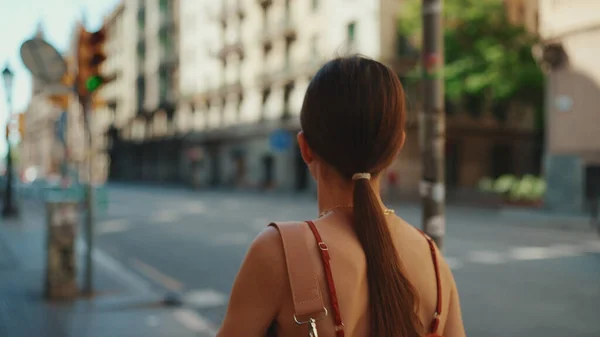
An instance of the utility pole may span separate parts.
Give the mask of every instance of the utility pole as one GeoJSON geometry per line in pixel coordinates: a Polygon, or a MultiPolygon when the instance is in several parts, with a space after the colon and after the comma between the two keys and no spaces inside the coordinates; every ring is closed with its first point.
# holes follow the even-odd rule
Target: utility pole
{"type": "Polygon", "coordinates": [[[422,0],[422,13],[423,35],[422,56],[423,72],[422,77],[423,99],[423,108],[419,115],[420,143],[422,162],[422,180],[420,186],[420,192],[422,199],[422,228],[436,243],[438,247],[442,249],[445,227],[445,122],[444,99],[444,79],[443,75],[444,55],[442,14],[443,10],[443,0],[422,0]]]}
{"type": "Polygon", "coordinates": [[[77,60],[78,68],[76,79],[75,87],[83,113],[86,138],[87,152],[87,183],[85,187],[85,198],[84,202],[86,211],[85,221],[86,235],[86,254],[85,258],[86,262],[84,277],[83,293],[87,295],[93,295],[94,290],[93,281],[93,257],[95,203],[94,198],[94,154],[92,129],[92,107],[95,105],[94,94],[104,85],[112,80],[102,75],[101,71],[101,67],[106,59],[104,48],[106,40],[106,31],[105,26],[95,32],[88,32],[81,26],[78,44],[77,60]]]}
{"type": "Polygon", "coordinates": [[[81,105],[83,108],[83,112],[86,138],[88,179],[85,189],[85,204],[86,214],[85,218],[86,248],[86,254],[85,256],[86,264],[84,284],[84,293],[88,295],[93,295],[93,263],[92,258],[93,254],[94,222],[94,197],[93,174],[93,157],[94,153],[92,143],[91,115],[90,110],[91,101],[89,96],[86,97],[82,98],[81,105]]]}
{"type": "Polygon", "coordinates": [[[15,217],[19,214],[13,196],[13,173],[12,148],[10,141],[10,126],[13,115],[12,96],[14,75],[7,64],[2,72],[5,88],[7,109],[6,134],[5,133],[7,147],[6,168],[6,182],[3,207],[2,212],[2,217],[7,218],[15,217]]]}

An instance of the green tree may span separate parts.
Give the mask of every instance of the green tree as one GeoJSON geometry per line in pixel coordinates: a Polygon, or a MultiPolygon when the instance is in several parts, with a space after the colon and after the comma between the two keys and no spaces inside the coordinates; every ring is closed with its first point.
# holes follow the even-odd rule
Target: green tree
{"type": "MultiPolygon", "coordinates": [[[[498,117],[502,118],[509,102],[515,101],[534,106],[540,116],[543,108],[544,77],[541,70],[533,58],[531,50],[537,41],[535,36],[529,33],[522,27],[511,24],[507,17],[503,1],[499,0],[444,0],[444,24],[445,62],[444,72],[447,110],[463,109],[473,114],[478,114],[488,109],[492,109],[498,117]]],[[[405,0],[402,15],[399,21],[400,53],[415,53],[417,48],[410,47],[420,45],[422,25],[421,14],[421,0],[405,0]]],[[[411,79],[419,80],[421,69],[415,69],[410,75],[411,79]]]]}

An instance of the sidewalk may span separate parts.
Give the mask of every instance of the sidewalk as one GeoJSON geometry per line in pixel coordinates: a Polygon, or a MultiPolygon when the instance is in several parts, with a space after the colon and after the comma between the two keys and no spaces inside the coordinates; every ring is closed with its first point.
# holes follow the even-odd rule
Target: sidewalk
{"type": "MultiPolygon", "coordinates": [[[[182,319],[190,321],[190,311],[185,309],[174,309],[162,306],[158,295],[146,281],[128,270],[115,260],[99,251],[94,252],[96,296],[91,299],[82,298],[72,302],[48,302],[43,296],[45,265],[45,228],[44,218],[39,209],[22,207],[20,220],[0,221],[0,337],[152,337],[156,336],[183,337],[209,336],[211,330],[196,319],[195,324],[182,324],[182,319]]],[[[83,270],[81,255],[83,245],[79,245],[78,267],[79,275],[83,270]]]]}

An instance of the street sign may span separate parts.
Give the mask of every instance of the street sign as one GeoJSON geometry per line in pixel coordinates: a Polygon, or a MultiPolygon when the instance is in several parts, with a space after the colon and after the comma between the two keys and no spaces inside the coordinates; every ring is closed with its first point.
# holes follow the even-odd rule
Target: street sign
{"type": "Polygon", "coordinates": [[[284,151],[288,149],[292,146],[292,137],[288,131],[281,129],[274,131],[270,136],[270,144],[273,150],[280,152],[284,151]]]}
{"type": "MultiPolygon", "coordinates": [[[[74,184],[66,188],[59,186],[48,186],[44,188],[44,198],[46,202],[64,202],[68,201],[82,203],[85,201],[85,193],[84,186],[80,184],[74,184]]],[[[106,212],[108,208],[108,191],[105,185],[98,185],[94,187],[95,202],[94,207],[95,211],[102,213],[106,212]]]]}
{"type": "Polygon", "coordinates": [[[67,66],[65,60],[55,48],[41,38],[34,38],[24,42],[21,46],[20,51],[21,57],[23,62],[33,75],[43,81],[49,83],[58,83],[67,71],[67,66]]]}

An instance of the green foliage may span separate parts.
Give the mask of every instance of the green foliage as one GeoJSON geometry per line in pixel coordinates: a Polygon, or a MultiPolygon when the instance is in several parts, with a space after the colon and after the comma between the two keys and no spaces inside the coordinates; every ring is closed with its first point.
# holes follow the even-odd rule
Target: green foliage
{"type": "MultiPolygon", "coordinates": [[[[532,56],[531,49],[536,42],[536,38],[530,34],[522,27],[510,24],[502,0],[444,0],[444,33],[445,63],[444,72],[446,96],[448,101],[461,106],[474,113],[485,108],[484,104],[491,106],[505,103],[511,100],[517,100],[538,107],[543,106],[544,76],[532,56]],[[467,104],[468,100],[477,104],[467,104]]],[[[410,41],[414,46],[419,46],[422,35],[421,0],[406,0],[403,5],[402,16],[399,22],[399,35],[410,41]]],[[[417,80],[421,78],[421,69],[415,69],[408,77],[417,80]]],[[[404,51],[411,49],[405,47],[404,51]]]]}
{"type": "Polygon", "coordinates": [[[506,200],[514,202],[524,201],[531,202],[541,201],[546,190],[546,182],[541,178],[530,175],[525,175],[520,178],[509,174],[498,177],[495,181],[488,177],[483,178],[478,185],[480,191],[502,195],[506,200]]]}

